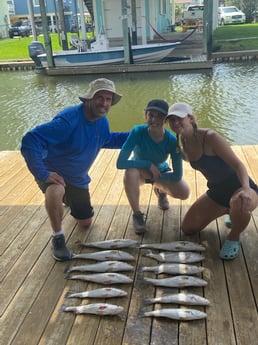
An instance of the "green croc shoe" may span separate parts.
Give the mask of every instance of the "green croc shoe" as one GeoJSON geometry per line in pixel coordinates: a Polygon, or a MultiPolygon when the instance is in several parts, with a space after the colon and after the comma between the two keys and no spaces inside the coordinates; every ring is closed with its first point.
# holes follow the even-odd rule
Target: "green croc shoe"
{"type": "Polygon", "coordinates": [[[239,241],[234,241],[226,240],[223,245],[220,251],[220,253],[219,255],[221,259],[226,260],[231,260],[235,259],[238,255],[241,244],[239,241]]]}

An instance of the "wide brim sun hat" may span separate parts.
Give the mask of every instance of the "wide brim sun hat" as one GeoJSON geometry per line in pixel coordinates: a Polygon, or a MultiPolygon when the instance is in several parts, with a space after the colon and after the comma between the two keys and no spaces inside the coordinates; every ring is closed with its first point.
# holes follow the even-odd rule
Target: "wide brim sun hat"
{"type": "Polygon", "coordinates": [[[100,78],[93,81],[89,84],[89,88],[83,96],[79,96],[79,99],[83,102],[93,98],[96,93],[100,91],[108,91],[113,93],[112,105],[114,105],[119,102],[122,96],[118,93],[116,92],[115,85],[111,80],[103,78],[100,78]]]}

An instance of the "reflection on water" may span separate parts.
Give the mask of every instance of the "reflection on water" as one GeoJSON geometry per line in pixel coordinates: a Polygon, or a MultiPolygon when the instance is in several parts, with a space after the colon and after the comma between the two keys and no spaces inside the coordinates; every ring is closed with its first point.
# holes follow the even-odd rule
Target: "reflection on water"
{"type": "MultiPolygon", "coordinates": [[[[256,61],[242,63],[215,64],[212,71],[187,73],[177,72],[153,72],[146,73],[102,75],[115,81],[117,91],[123,94],[123,98],[116,106],[112,107],[109,116],[112,130],[128,130],[134,125],[144,121],[143,112],[148,101],[153,98],[162,98],[167,100],[170,104],[176,101],[184,101],[191,104],[200,126],[217,129],[232,144],[257,144],[258,120],[258,65],[256,61]]],[[[83,95],[90,81],[101,76],[97,75],[50,77],[39,75],[32,71],[22,71],[18,72],[0,72],[0,133],[1,137],[0,150],[14,150],[19,149],[22,135],[29,129],[40,123],[47,121],[63,108],[78,102],[78,96],[83,95]]]]}

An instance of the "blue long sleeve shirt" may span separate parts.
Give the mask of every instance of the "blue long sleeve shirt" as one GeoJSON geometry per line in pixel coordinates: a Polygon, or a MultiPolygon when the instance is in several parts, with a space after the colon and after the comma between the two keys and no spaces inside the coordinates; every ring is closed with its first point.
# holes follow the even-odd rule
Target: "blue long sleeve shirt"
{"type": "Polygon", "coordinates": [[[152,163],[158,168],[161,173],[159,180],[166,180],[179,181],[182,177],[182,154],[177,152],[177,141],[175,135],[165,129],[165,134],[163,140],[157,143],[150,136],[148,132],[148,125],[136,125],[131,131],[128,138],[121,149],[117,162],[117,169],[124,169],[134,168],[143,169],[150,169],[152,163]],[[172,172],[165,172],[169,167],[167,160],[170,156],[172,164],[172,172]]]}
{"type": "Polygon", "coordinates": [[[110,132],[108,120],[104,117],[92,122],[87,120],[84,113],[84,104],[83,103],[69,107],[63,110],[50,121],[36,127],[23,136],[22,140],[21,151],[29,169],[36,179],[40,181],[46,181],[52,171],[56,172],[63,177],[66,183],[76,186],[80,188],[87,189],[91,180],[88,174],[88,172],[98,153],[101,148],[121,148],[128,135],[128,132],[110,132]]]}

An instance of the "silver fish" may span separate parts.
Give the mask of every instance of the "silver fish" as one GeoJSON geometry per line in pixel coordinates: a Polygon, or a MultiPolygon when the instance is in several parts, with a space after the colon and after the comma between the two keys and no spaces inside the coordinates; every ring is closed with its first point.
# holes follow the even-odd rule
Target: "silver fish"
{"type": "Polygon", "coordinates": [[[168,251],[177,251],[175,252],[182,251],[205,251],[206,249],[203,245],[196,243],[188,241],[173,241],[175,242],[160,243],[142,244],[138,247],[141,248],[147,248],[163,250],[168,251]]]}
{"type": "Polygon", "coordinates": [[[121,283],[128,284],[133,282],[133,280],[127,276],[123,274],[115,273],[95,273],[97,274],[79,275],[69,275],[65,278],[67,279],[74,280],[81,280],[94,282],[102,284],[117,284],[121,283]]]}
{"type": "Polygon", "coordinates": [[[188,321],[193,320],[202,319],[207,317],[207,314],[201,311],[194,309],[177,309],[172,308],[170,309],[161,309],[142,313],[141,316],[144,317],[163,317],[177,320],[188,321]]]}
{"type": "Polygon", "coordinates": [[[107,315],[116,315],[121,313],[124,309],[123,307],[111,304],[105,303],[93,303],[95,304],[90,304],[78,306],[62,306],[59,311],[62,312],[72,312],[76,314],[86,314],[107,315]]]}
{"type": "Polygon", "coordinates": [[[67,298],[109,298],[118,297],[127,296],[127,292],[123,290],[115,288],[107,287],[105,288],[100,288],[92,290],[80,292],[67,292],[65,296],[67,298]]]}
{"type": "Polygon", "coordinates": [[[156,274],[166,273],[167,274],[183,274],[187,275],[196,274],[203,272],[205,268],[201,266],[190,265],[178,263],[166,263],[156,266],[144,266],[139,268],[140,273],[141,272],[152,272],[156,274]]]}
{"type": "Polygon", "coordinates": [[[75,259],[88,259],[100,261],[111,260],[121,260],[119,261],[127,260],[129,261],[134,260],[134,257],[130,254],[124,251],[118,250],[104,250],[106,251],[101,251],[90,253],[84,253],[74,254],[72,258],[75,259]]]}
{"type": "Polygon", "coordinates": [[[174,303],[184,305],[204,305],[206,306],[210,304],[209,300],[201,296],[194,294],[179,293],[175,294],[171,294],[165,295],[159,297],[153,298],[144,299],[144,304],[147,305],[157,303],[161,303],[159,304],[166,303],[174,303]]]}
{"type": "Polygon", "coordinates": [[[82,265],[78,266],[72,266],[65,269],[65,273],[69,273],[73,271],[79,271],[84,272],[88,271],[93,272],[111,272],[126,271],[130,271],[134,269],[135,268],[131,265],[125,262],[119,261],[102,261],[104,262],[99,262],[95,264],[82,265]]]}
{"type": "Polygon", "coordinates": [[[109,240],[94,242],[87,243],[83,242],[78,242],[81,246],[86,247],[94,247],[104,249],[116,249],[128,247],[133,246],[135,246],[139,244],[137,241],[129,239],[115,239],[113,240],[109,240]]]}
{"type": "Polygon", "coordinates": [[[184,263],[192,263],[199,262],[203,260],[204,260],[204,256],[198,253],[192,252],[162,252],[157,254],[150,252],[148,253],[144,253],[143,256],[152,258],[160,262],[165,262],[184,263]]]}
{"type": "Polygon", "coordinates": [[[180,275],[178,276],[161,279],[155,279],[144,277],[143,280],[152,284],[153,285],[157,286],[174,287],[179,287],[177,288],[193,286],[199,287],[206,286],[207,282],[204,280],[200,278],[194,277],[192,276],[180,275]]]}

